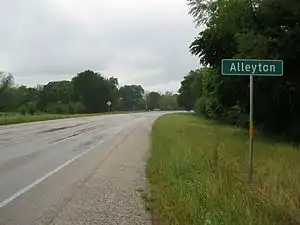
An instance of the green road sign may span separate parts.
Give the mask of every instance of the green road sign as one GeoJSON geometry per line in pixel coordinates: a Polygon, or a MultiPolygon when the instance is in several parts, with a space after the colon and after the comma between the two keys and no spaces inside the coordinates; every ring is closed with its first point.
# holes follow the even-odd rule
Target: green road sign
{"type": "Polygon", "coordinates": [[[248,174],[249,178],[249,182],[252,182],[253,170],[253,132],[254,128],[253,121],[253,88],[254,84],[253,77],[254,75],[259,76],[283,76],[283,60],[266,60],[244,59],[222,59],[222,66],[221,70],[223,75],[245,75],[249,76],[250,86],[249,84],[250,90],[250,99],[249,125],[249,168],[248,174]]]}
{"type": "Polygon", "coordinates": [[[223,59],[222,62],[222,74],[225,75],[242,75],[271,76],[282,76],[283,74],[283,61],[281,60],[265,60],[243,59],[223,59]]]}

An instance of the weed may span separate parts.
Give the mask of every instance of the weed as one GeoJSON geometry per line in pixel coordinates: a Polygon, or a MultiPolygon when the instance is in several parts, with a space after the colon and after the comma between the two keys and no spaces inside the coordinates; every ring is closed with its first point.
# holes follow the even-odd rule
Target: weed
{"type": "Polygon", "coordinates": [[[254,144],[254,180],[252,185],[247,184],[248,140],[247,131],[234,127],[209,121],[188,114],[174,114],[164,116],[158,119],[153,126],[151,152],[147,167],[147,175],[151,185],[152,206],[154,214],[161,224],[184,225],[208,224],[213,225],[251,225],[293,225],[300,224],[300,152],[295,148],[287,144],[270,142],[262,137],[256,137],[254,144]]]}

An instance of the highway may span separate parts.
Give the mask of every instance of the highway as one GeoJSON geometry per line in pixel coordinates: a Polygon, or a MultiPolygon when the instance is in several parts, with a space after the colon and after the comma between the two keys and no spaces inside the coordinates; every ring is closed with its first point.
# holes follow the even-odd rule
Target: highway
{"type": "Polygon", "coordinates": [[[110,156],[116,147],[122,145],[123,141],[142,125],[147,124],[148,129],[157,118],[166,113],[162,112],[149,112],[145,113],[123,114],[66,119],[5,126],[0,126],[0,224],[10,225],[45,224],[50,224],[54,219],[56,214],[61,211],[64,207],[100,167],[110,156]]]}

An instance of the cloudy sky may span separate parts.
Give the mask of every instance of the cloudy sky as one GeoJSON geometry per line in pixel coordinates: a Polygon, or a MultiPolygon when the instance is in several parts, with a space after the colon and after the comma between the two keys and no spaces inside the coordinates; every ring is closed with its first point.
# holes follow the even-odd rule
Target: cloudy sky
{"type": "Polygon", "coordinates": [[[13,73],[16,83],[32,86],[39,84],[44,84],[52,80],[59,80],[70,79],[79,72],[89,69],[101,72],[105,76],[111,76],[118,77],[120,84],[141,84],[145,89],[163,91],[169,90],[176,91],[183,76],[191,69],[199,67],[197,58],[191,55],[188,50],[188,46],[199,31],[195,28],[191,17],[187,13],[186,0],[0,0],[0,70],[13,73]]]}

